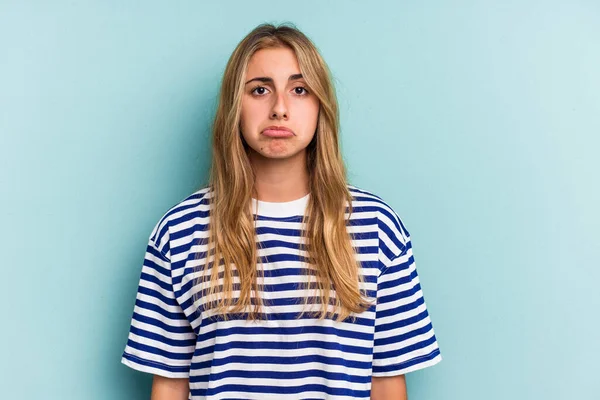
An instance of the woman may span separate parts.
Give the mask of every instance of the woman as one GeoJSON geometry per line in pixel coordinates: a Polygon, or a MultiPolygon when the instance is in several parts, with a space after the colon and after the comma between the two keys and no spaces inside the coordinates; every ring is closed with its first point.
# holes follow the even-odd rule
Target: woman
{"type": "Polygon", "coordinates": [[[396,213],[379,196],[347,183],[338,137],[338,107],[328,68],[312,42],[293,26],[259,25],[238,44],[226,66],[213,129],[213,156],[209,184],[173,206],[157,223],[149,238],[129,336],[121,362],[135,369],[153,374],[152,399],[381,399],[406,399],[404,373],[439,363],[441,357],[418,280],[409,234],[396,213]]]}

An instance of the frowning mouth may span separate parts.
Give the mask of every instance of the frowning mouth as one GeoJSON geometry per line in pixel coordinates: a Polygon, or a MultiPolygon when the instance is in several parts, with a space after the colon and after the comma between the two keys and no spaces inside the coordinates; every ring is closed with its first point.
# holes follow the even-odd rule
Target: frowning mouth
{"type": "Polygon", "coordinates": [[[287,137],[294,136],[294,132],[288,128],[281,126],[270,126],[266,128],[262,131],[263,135],[271,137],[287,137]]]}

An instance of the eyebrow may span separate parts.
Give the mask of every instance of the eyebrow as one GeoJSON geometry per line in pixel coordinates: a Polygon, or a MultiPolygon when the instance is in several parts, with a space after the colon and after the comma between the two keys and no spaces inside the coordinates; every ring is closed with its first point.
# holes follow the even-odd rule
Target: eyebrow
{"type": "MultiPolygon", "coordinates": [[[[270,77],[256,77],[247,81],[245,84],[247,84],[253,81],[259,81],[265,83],[272,83],[273,79],[270,77]]],[[[291,81],[300,79],[304,78],[302,74],[294,74],[290,76],[288,80],[291,81]]]]}

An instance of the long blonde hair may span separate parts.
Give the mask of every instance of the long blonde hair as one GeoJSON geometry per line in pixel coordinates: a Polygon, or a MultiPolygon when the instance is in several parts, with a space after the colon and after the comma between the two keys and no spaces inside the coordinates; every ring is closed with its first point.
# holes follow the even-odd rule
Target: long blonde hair
{"type": "MultiPolygon", "coordinates": [[[[203,289],[194,292],[194,302],[201,296],[209,298],[205,306],[228,319],[228,313],[237,313],[248,309],[252,303],[251,292],[260,293],[264,285],[258,283],[256,227],[251,208],[254,185],[254,174],[240,130],[241,103],[247,66],[252,55],[263,48],[288,47],[294,51],[307,86],[317,97],[320,103],[316,134],[307,149],[310,195],[302,222],[307,229],[301,232],[305,245],[308,277],[315,276],[321,308],[319,319],[328,318],[337,313],[337,321],[345,320],[352,313],[360,313],[370,306],[359,283],[363,280],[345,220],[345,206],[352,214],[352,196],[347,187],[346,174],[338,140],[339,120],[338,105],[329,69],[314,45],[305,35],[292,25],[284,24],[277,27],[270,24],[262,24],[253,29],[236,47],[227,64],[223,77],[218,105],[213,125],[212,162],[209,178],[209,230],[205,263],[194,283],[203,289]],[[237,270],[240,286],[239,300],[233,299],[233,264],[237,270]],[[223,262],[221,285],[218,265],[223,262]],[[333,298],[334,309],[327,311],[333,298]],[[206,272],[212,264],[210,277],[206,272]],[[208,288],[203,288],[204,283],[208,283],[208,288]]],[[[255,295],[253,311],[247,313],[249,320],[259,319],[264,302],[260,295],[255,295]]],[[[308,290],[311,282],[305,282],[300,289],[308,290]]],[[[304,306],[308,304],[308,295],[304,300],[304,306]]]]}

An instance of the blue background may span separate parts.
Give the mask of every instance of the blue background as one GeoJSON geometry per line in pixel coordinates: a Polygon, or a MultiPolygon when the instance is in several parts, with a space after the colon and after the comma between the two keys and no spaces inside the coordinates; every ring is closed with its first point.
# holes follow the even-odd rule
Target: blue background
{"type": "Polygon", "coordinates": [[[440,365],[407,375],[410,399],[492,400],[509,399],[598,399],[599,317],[600,139],[600,4],[595,1],[537,1],[241,2],[3,1],[0,5],[0,117],[1,309],[3,321],[0,336],[2,397],[8,399],[148,399],[151,377],[120,365],[147,237],[163,212],[204,183],[210,158],[209,129],[223,68],[236,43],[258,23],[292,21],[314,40],[334,73],[341,109],[343,150],[351,182],[380,195],[392,205],[409,229],[425,295],[444,359],[440,365]]]}

